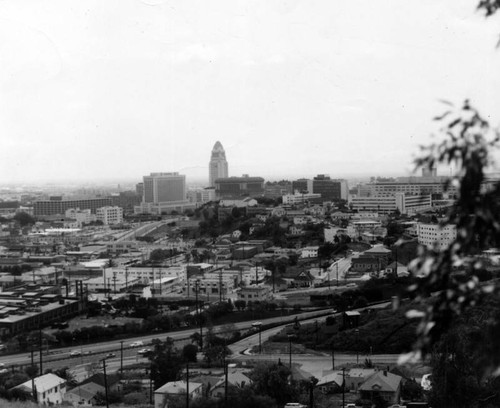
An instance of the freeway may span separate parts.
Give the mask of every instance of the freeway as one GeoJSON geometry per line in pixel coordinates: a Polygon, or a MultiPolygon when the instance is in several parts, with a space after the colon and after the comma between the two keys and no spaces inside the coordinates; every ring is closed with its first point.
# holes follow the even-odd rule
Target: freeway
{"type": "MultiPolygon", "coordinates": [[[[42,354],[43,369],[50,368],[58,368],[70,365],[81,364],[101,361],[109,352],[114,352],[119,360],[120,354],[121,340],[117,339],[109,341],[84,345],[76,345],[52,350],[49,354],[42,354]],[[80,355],[71,357],[70,352],[80,352],[80,355]]],[[[159,338],[163,340],[167,337],[172,338],[177,344],[181,341],[186,340],[194,333],[199,331],[199,327],[193,327],[186,330],[162,333],[155,333],[144,336],[123,340],[124,359],[131,364],[130,357],[135,357],[138,349],[146,347],[155,339],[159,338]],[[136,341],[142,341],[144,345],[132,348],[130,344],[136,341]]],[[[296,317],[300,320],[315,318],[333,313],[332,309],[324,309],[296,314],[285,314],[281,316],[262,320],[262,325],[277,324],[285,325],[294,321],[296,317]]],[[[28,351],[23,353],[0,357],[0,363],[4,363],[6,367],[19,366],[26,366],[31,364],[31,357],[28,351]]],[[[235,330],[246,330],[252,327],[252,321],[234,323],[235,330]]],[[[224,324],[213,328],[215,332],[223,330],[224,324]]],[[[36,351],[34,358],[35,364],[39,364],[39,355],[36,351]]]]}
{"type": "MultiPolygon", "coordinates": [[[[110,369],[121,366],[121,342],[123,341],[123,366],[129,365],[148,360],[136,353],[139,349],[149,347],[153,339],[171,337],[179,348],[190,341],[189,339],[192,334],[199,331],[199,327],[194,327],[185,330],[165,333],[157,333],[125,340],[115,340],[105,342],[69,347],[53,350],[48,354],[42,354],[43,370],[87,364],[96,364],[106,358],[110,369]],[[141,341],[142,345],[131,347],[131,343],[141,341]],[[115,353],[111,358],[106,356],[111,353],[115,353]],[[78,354],[72,357],[69,353],[78,354]]],[[[324,309],[282,316],[261,320],[262,326],[279,324],[275,327],[260,331],[260,341],[264,342],[271,336],[281,331],[283,327],[293,322],[297,316],[301,323],[308,323],[316,321],[321,322],[328,316],[336,314],[332,309],[324,309]]],[[[271,356],[259,355],[245,355],[246,351],[259,344],[259,332],[256,333],[238,342],[231,344],[229,347],[232,352],[232,359],[276,359],[281,356],[275,353],[271,356]]],[[[7,368],[18,366],[26,366],[31,364],[31,355],[26,351],[25,353],[1,357],[0,361],[7,368]]],[[[389,363],[397,360],[397,355],[374,355],[373,360],[379,362],[389,363]]],[[[234,323],[235,330],[247,330],[252,328],[252,321],[234,323]]],[[[384,308],[391,302],[386,302],[368,306],[368,308],[384,308]]],[[[352,356],[343,353],[340,358],[352,362],[352,356]]],[[[214,332],[219,332],[224,329],[225,325],[213,326],[214,332]]],[[[39,365],[40,357],[37,351],[34,356],[34,363],[39,365]]],[[[311,355],[303,355],[304,361],[310,360],[314,361],[311,355]]],[[[324,355],[320,360],[326,361],[324,355]]]]}

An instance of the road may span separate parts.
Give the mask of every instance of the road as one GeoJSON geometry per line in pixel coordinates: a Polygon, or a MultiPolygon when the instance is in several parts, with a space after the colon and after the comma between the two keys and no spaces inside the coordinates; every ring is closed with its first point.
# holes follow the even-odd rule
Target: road
{"type": "MultiPolygon", "coordinates": [[[[96,343],[85,345],[78,345],[52,350],[49,355],[42,354],[43,369],[52,368],[58,368],[70,365],[81,364],[101,361],[109,352],[114,352],[117,356],[115,359],[119,360],[121,345],[120,340],[111,340],[111,341],[96,343]],[[77,357],[69,357],[71,351],[78,351],[82,354],[77,357]]],[[[192,334],[199,331],[199,327],[193,327],[185,330],[165,333],[155,333],[144,336],[128,339],[123,341],[123,352],[124,360],[131,364],[130,358],[135,359],[138,349],[150,346],[152,339],[159,339],[163,340],[167,337],[173,338],[177,345],[184,340],[189,339],[192,334]],[[144,345],[139,347],[131,348],[130,344],[135,341],[142,341],[144,345]]],[[[301,320],[311,318],[315,318],[329,312],[327,310],[320,310],[318,311],[306,312],[299,314],[285,315],[267,319],[262,319],[263,325],[280,323],[284,325],[293,322],[296,316],[301,320]]],[[[23,353],[0,357],[0,363],[4,363],[6,367],[19,366],[26,366],[31,364],[31,357],[27,351],[23,353]]],[[[252,321],[234,323],[236,330],[245,330],[252,327],[252,321]]],[[[222,330],[225,325],[220,325],[213,328],[215,332],[222,330]]],[[[34,359],[35,364],[39,364],[39,355],[36,351],[34,359]]],[[[204,333],[207,328],[203,328],[204,333]]]]}
{"type": "MultiPolygon", "coordinates": [[[[108,353],[114,352],[116,356],[106,359],[107,366],[111,373],[121,367],[121,340],[112,341],[72,347],[68,347],[54,350],[48,355],[42,354],[43,370],[67,367],[78,367],[81,372],[85,371],[87,366],[102,367],[102,361],[108,353]],[[78,351],[82,354],[73,358],[68,354],[72,351],[78,351]]],[[[178,348],[190,342],[190,337],[194,332],[199,332],[199,328],[191,328],[182,331],[152,334],[123,341],[123,365],[125,366],[148,361],[144,357],[137,354],[138,349],[151,347],[151,341],[158,338],[163,340],[167,337],[172,338],[178,348]],[[136,347],[130,347],[131,342],[142,341],[144,345],[136,347]]],[[[264,342],[271,336],[283,330],[284,326],[293,322],[297,316],[302,325],[316,321],[321,322],[325,320],[327,316],[336,314],[325,309],[320,311],[306,312],[296,315],[287,315],[261,320],[262,325],[275,324],[279,323],[279,326],[266,330],[262,330],[260,334],[260,341],[264,342]]],[[[229,346],[232,360],[259,360],[276,361],[280,359],[284,362],[288,362],[289,354],[276,354],[268,355],[248,354],[251,348],[259,345],[259,332],[244,339],[229,346]]],[[[331,369],[331,357],[327,354],[320,355],[302,354],[292,355],[294,363],[299,363],[302,370],[317,375],[320,371],[331,369]]],[[[2,357],[0,363],[4,363],[6,368],[31,365],[30,353],[25,353],[2,357]]],[[[366,356],[347,354],[339,354],[335,356],[336,364],[354,363],[358,360],[363,362],[366,356]]],[[[394,364],[397,360],[398,354],[370,355],[372,361],[381,364],[394,364]]],[[[252,321],[234,323],[236,330],[246,330],[252,327],[252,321]]],[[[383,308],[391,303],[386,302],[381,304],[370,306],[370,308],[383,308]]],[[[34,357],[34,363],[39,365],[39,356],[37,351],[34,357]]],[[[223,330],[224,324],[213,328],[215,332],[223,330]]]]}

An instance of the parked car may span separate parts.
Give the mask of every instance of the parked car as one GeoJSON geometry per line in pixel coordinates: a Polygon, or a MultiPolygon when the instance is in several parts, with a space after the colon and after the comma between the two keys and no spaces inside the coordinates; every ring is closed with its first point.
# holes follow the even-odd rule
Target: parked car
{"type": "Polygon", "coordinates": [[[106,359],[111,358],[117,357],[116,356],[116,354],[114,353],[108,353],[105,357],[106,359]]]}
{"type": "Polygon", "coordinates": [[[70,352],[70,357],[77,357],[81,355],[81,351],[75,350],[70,352]]]}
{"type": "Polygon", "coordinates": [[[144,348],[139,350],[138,349],[137,354],[145,356],[152,351],[150,350],[152,349],[144,348]]]}

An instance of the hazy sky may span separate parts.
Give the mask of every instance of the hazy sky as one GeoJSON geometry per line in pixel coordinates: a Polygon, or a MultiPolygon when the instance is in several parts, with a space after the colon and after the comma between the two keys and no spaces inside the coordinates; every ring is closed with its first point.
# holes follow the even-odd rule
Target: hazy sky
{"type": "Polygon", "coordinates": [[[487,19],[474,10],[478,0],[319,0],[284,1],[96,0],[4,0],[0,4],[0,184],[49,180],[138,179],[152,171],[177,171],[191,178],[208,178],[208,163],[213,145],[219,139],[226,150],[230,175],[247,174],[269,178],[304,176],[326,173],[334,177],[355,174],[363,175],[404,174],[412,168],[412,158],[418,145],[427,142],[435,126],[430,119],[444,109],[437,101],[441,98],[458,103],[469,97],[494,124],[500,123],[500,49],[495,48],[500,32],[499,18],[487,19]]]}

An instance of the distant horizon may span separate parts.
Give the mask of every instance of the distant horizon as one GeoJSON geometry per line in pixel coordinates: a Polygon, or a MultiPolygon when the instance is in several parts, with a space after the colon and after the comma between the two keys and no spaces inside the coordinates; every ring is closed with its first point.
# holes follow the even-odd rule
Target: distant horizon
{"type": "Polygon", "coordinates": [[[48,2],[4,0],[0,4],[0,47],[3,62],[0,66],[0,132],[1,136],[0,185],[121,182],[139,179],[153,171],[177,171],[193,182],[208,180],[208,165],[213,144],[220,140],[229,163],[229,176],[254,175],[270,180],[328,174],[334,178],[408,175],[413,169],[412,161],[420,146],[432,143],[440,125],[432,120],[446,109],[443,99],[460,106],[467,98],[494,127],[500,122],[500,52],[495,48],[498,38],[498,18],[486,19],[469,0],[450,0],[434,2],[387,0],[383,2],[332,0],[272,2],[256,0],[250,4],[228,0],[209,2],[188,2],[177,0],[133,1],[115,2],[92,0],[52,0],[48,2]]]}
{"type": "MultiPolygon", "coordinates": [[[[108,188],[118,189],[118,184],[124,192],[124,187],[129,186],[132,190],[137,183],[142,182],[142,177],[139,179],[106,177],[101,179],[87,180],[82,179],[50,180],[26,182],[15,182],[0,184],[0,190],[22,188],[22,187],[39,188],[47,188],[51,187],[56,188],[108,188]]],[[[250,176],[261,177],[267,182],[277,182],[283,180],[294,181],[302,178],[311,179],[319,174],[324,174],[329,176],[333,179],[340,179],[361,181],[362,180],[368,181],[373,177],[384,177],[391,178],[415,176],[421,176],[419,172],[409,173],[385,173],[379,172],[371,174],[360,173],[354,174],[335,175],[326,172],[310,175],[305,175],[271,176],[271,177],[258,174],[250,174],[250,176]]],[[[195,185],[202,187],[208,187],[208,177],[189,177],[186,174],[186,183],[187,187],[195,185]]],[[[243,175],[231,175],[230,173],[229,177],[240,177],[243,175]]],[[[437,175],[446,176],[438,171],[437,175]]],[[[180,172],[178,174],[185,174],[180,172]]]]}

